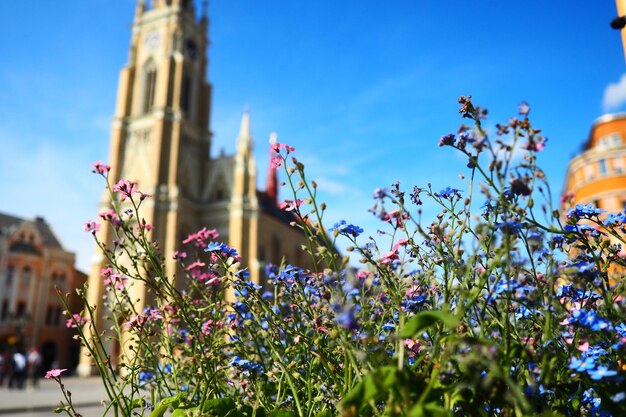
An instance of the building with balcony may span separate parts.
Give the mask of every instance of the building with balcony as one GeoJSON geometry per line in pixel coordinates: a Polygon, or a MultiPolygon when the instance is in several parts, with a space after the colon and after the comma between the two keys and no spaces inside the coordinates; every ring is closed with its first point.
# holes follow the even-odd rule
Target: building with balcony
{"type": "Polygon", "coordinates": [[[611,213],[616,213],[623,210],[626,205],[626,114],[607,114],[597,119],[593,124],[587,140],[583,145],[582,152],[573,158],[568,165],[563,193],[573,195],[573,202],[577,204],[592,204],[611,213]]]}

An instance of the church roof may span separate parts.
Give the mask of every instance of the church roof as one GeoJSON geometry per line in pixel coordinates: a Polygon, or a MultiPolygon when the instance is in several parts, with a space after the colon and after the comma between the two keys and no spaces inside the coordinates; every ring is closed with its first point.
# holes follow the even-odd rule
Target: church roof
{"type": "Polygon", "coordinates": [[[19,225],[25,222],[29,222],[34,225],[41,238],[43,243],[45,246],[54,247],[62,249],[62,246],[59,240],[54,233],[43,217],[37,217],[33,220],[28,220],[4,213],[0,213],[0,236],[6,236],[10,234],[19,227],[19,225]]]}

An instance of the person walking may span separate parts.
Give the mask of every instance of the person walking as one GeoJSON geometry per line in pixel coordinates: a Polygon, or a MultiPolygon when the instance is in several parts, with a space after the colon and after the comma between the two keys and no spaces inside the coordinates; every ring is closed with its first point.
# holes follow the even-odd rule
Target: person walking
{"type": "Polygon", "coordinates": [[[19,389],[24,389],[27,371],[27,360],[24,354],[20,351],[16,351],[13,355],[11,360],[12,364],[12,371],[9,380],[9,388],[11,389],[15,387],[19,389]]]}
{"type": "Polygon", "coordinates": [[[33,347],[29,352],[27,359],[28,361],[28,370],[29,376],[32,382],[32,388],[39,388],[39,379],[41,375],[41,371],[42,357],[37,348],[33,347]]]}

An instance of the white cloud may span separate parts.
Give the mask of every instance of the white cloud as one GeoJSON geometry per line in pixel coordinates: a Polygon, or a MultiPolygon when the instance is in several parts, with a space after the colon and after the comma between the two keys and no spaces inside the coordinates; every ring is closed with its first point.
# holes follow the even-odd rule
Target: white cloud
{"type": "Polygon", "coordinates": [[[605,88],[604,92],[603,101],[603,105],[604,111],[608,111],[616,109],[625,103],[626,103],[626,74],[623,74],[619,81],[615,83],[611,83],[605,88]]]}

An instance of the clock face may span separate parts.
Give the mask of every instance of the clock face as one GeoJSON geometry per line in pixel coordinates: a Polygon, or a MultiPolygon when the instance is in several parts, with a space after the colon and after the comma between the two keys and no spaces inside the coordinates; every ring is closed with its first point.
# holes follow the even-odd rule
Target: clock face
{"type": "Polygon", "coordinates": [[[144,39],[144,46],[147,51],[153,51],[159,48],[161,41],[161,36],[160,32],[154,31],[148,33],[144,39]]]}
{"type": "Polygon", "coordinates": [[[198,53],[198,49],[196,44],[193,40],[189,39],[188,39],[185,44],[185,48],[187,56],[192,59],[196,59],[198,53]]]}

